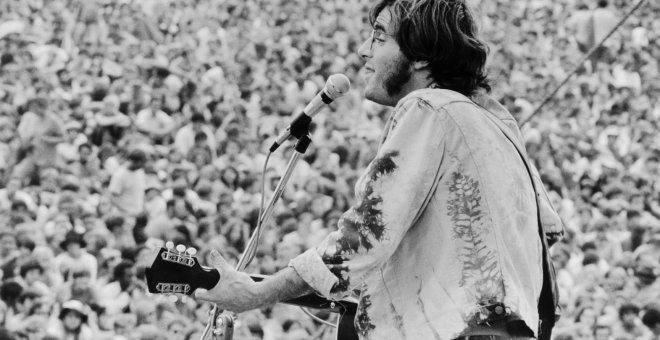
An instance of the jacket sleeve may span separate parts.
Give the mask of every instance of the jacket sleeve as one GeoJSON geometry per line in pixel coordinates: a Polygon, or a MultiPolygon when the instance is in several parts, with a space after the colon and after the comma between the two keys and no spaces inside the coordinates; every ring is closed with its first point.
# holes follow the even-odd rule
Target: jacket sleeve
{"type": "Polygon", "coordinates": [[[442,121],[446,116],[443,111],[432,110],[426,102],[414,98],[405,101],[396,108],[386,136],[378,152],[356,184],[356,203],[342,215],[338,223],[338,230],[331,233],[316,247],[291,260],[290,264],[305,281],[321,295],[334,299],[343,298],[359,287],[367,276],[386,262],[394,252],[410,227],[416,222],[431,196],[437,182],[444,153],[445,141],[442,121]]]}

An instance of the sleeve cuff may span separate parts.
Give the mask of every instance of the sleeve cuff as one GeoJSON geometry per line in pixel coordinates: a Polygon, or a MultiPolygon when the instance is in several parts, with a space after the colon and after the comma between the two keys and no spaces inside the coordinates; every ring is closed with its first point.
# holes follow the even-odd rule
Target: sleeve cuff
{"type": "Polygon", "coordinates": [[[293,268],[304,281],[318,293],[326,297],[330,297],[330,291],[332,288],[339,280],[327,267],[323,261],[315,248],[311,248],[290,261],[288,266],[293,268]]]}

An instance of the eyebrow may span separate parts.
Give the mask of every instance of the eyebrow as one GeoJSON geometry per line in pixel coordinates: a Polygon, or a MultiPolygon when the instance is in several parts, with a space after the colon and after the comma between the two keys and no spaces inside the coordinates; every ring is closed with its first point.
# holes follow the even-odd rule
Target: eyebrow
{"type": "Polygon", "coordinates": [[[382,23],[377,22],[375,23],[374,24],[373,29],[376,30],[380,30],[384,32],[386,32],[386,30],[382,23]]]}

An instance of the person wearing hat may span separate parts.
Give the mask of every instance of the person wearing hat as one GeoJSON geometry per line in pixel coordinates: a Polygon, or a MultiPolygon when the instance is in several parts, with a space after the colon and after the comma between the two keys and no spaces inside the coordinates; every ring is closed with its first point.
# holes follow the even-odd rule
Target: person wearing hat
{"type": "Polygon", "coordinates": [[[60,248],[65,251],[55,257],[55,266],[67,281],[71,281],[73,272],[86,271],[90,273],[90,277],[92,282],[96,281],[98,268],[98,263],[95,257],[86,251],[86,242],[83,237],[83,235],[72,230],[67,233],[64,240],[60,244],[60,248]]]}
{"type": "Polygon", "coordinates": [[[136,216],[144,211],[145,188],[145,179],[144,166],[147,160],[145,152],[139,149],[133,149],[128,156],[128,162],[120,167],[112,176],[109,185],[108,190],[111,195],[110,200],[117,211],[128,216],[136,216]]]}
{"type": "Polygon", "coordinates": [[[87,323],[88,319],[89,307],[77,300],[70,300],[63,303],[58,316],[58,320],[48,328],[47,334],[54,336],[62,340],[90,340],[95,339],[95,334],[91,327],[87,323]]]}

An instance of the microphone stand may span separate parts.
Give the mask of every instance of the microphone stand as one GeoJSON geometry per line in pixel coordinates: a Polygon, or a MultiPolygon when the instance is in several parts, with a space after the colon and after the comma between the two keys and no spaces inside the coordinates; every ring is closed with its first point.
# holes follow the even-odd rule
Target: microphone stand
{"type": "MultiPolygon", "coordinates": [[[[305,152],[311,143],[311,139],[308,132],[307,134],[301,135],[296,144],[284,174],[281,178],[268,204],[259,219],[258,225],[263,226],[271,216],[274,209],[275,205],[283,193],[286,185],[289,180],[298,161],[305,152]]],[[[226,311],[221,311],[215,303],[209,314],[209,320],[206,327],[203,332],[200,340],[232,340],[233,336],[234,322],[236,317],[234,313],[226,311]]],[[[257,244],[261,235],[261,228],[257,228],[252,235],[246,248],[235,268],[238,271],[243,271],[252,260],[256,254],[256,250],[257,244]]]]}

